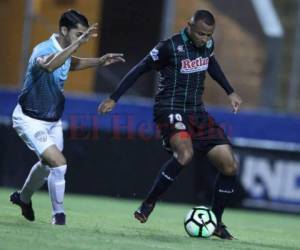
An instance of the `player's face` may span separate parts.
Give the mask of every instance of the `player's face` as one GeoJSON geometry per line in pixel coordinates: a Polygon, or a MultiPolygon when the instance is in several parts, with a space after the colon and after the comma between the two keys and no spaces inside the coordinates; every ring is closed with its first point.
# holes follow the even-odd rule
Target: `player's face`
{"type": "Polygon", "coordinates": [[[80,24],[77,24],[77,28],[73,28],[68,31],[65,37],[65,39],[68,47],[71,43],[72,43],[76,41],[88,28],[80,24]]]}
{"type": "Polygon", "coordinates": [[[207,25],[204,21],[200,20],[198,22],[194,23],[189,23],[188,25],[188,29],[189,35],[192,41],[195,45],[197,47],[201,47],[205,45],[209,39],[211,39],[212,36],[215,28],[215,25],[207,25]]]}

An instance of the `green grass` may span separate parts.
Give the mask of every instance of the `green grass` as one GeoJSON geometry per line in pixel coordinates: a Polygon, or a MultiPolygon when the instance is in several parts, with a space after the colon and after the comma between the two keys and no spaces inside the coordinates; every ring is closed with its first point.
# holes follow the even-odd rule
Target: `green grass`
{"type": "Polygon", "coordinates": [[[37,193],[33,199],[36,216],[36,221],[32,223],[25,220],[20,214],[19,208],[10,204],[7,199],[12,190],[0,189],[0,249],[5,250],[22,249],[20,250],[69,249],[89,249],[140,250],[153,249],[158,250],[163,249],[182,250],[203,249],[207,250],[212,249],[225,250],[260,249],[287,250],[300,249],[300,239],[299,235],[300,229],[299,217],[290,215],[232,210],[227,210],[224,219],[232,232],[239,240],[225,241],[212,237],[208,239],[202,239],[190,238],[185,232],[183,226],[183,217],[192,205],[178,205],[163,203],[158,204],[149,221],[145,224],[141,224],[133,219],[132,212],[139,205],[138,201],[87,196],[67,195],[65,201],[65,205],[67,213],[67,226],[51,226],[50,221],[50,202],[47,193],[37,193]]]}

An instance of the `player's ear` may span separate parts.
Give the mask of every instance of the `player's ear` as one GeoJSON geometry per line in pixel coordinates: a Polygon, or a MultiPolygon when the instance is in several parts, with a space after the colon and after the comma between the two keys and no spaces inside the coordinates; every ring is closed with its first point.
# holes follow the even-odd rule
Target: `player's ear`
{"type": "Polygon", "coordinates": [[[68,31],[67,27],[63,26],[61,28],[61,32],[63,36],[66,36],[68,32],[68,31]]]}

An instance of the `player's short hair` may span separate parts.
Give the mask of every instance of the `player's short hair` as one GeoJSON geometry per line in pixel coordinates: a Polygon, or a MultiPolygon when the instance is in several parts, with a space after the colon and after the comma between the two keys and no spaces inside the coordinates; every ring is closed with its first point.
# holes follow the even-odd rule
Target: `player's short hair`
{"type": "Polygon", "coordinates": [[[215,19],[212,13],[207,10],[197,10],[192,17],[192,23],[195,23],[199,21],[200,20],[204,21],[207,25],[214,25],[215,23],[215,19]]]}
{"type": "Polygon", "coordinates": [[[59,23],[59,28],[61,28],[63,26],[67,28],[69,30],[75,28],[77,28],[77,25],[80,24],[88,28],[89,26],[89,24],[87,18],[76,10],[69,9],[69,10],[63,13],[60,18],[59,23]]]}

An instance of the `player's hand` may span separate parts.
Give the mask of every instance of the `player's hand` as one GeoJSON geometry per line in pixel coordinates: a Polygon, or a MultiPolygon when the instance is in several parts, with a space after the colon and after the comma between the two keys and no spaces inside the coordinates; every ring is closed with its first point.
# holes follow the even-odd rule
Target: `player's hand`
{"type": "Polygon", "coordinates": [[[228,96],[232,107],[233,113],[236,114],[239,110],[241,103],[242,105],[242,100],[240,96],[237,94],[233,92],[234,93],[232,93],[228,96]]]}
{"type": "Polygon", "coordinates": [[[120,53],[109,53],[107,54],[106,54],[99,58],[99,61],[100,65],[105,66],[115,63],[119,63],[120,62],[124,63],[125,61],[124,57],[123,59],[124,54],[120,53]]]}
{"type": "Polygon", "coordinates": [[[111,112],[116,104],[117,103],[113,100],[109,98],[105,100],[98,106],[98,113],[103,114],[107,114],[105,113],[111,112]]]}
{"type": "Polygon", "coordinates": [[[95,23],[93,24],[84,32],[83,33],[78,39],[78,42],[81,44],[88,42],[90,38],[94,38],[98,36],[97,32],[98,28],[98,23],[95,23]]]}

